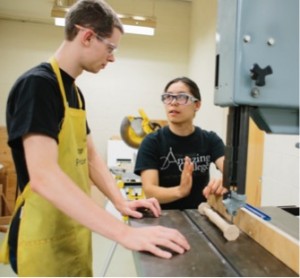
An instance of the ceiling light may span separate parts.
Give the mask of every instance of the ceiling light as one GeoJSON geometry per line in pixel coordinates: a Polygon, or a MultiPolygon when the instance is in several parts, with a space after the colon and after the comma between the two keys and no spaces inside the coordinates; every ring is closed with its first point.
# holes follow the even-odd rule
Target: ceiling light
{"type": "Polygon", "coordinates": [[[55,25],[58,26],[65,26],[65,18],[61,18],[57,17],[55,18],[54,19],[55,25]]]}
{"type": "MultiPolygon", "coordinates": [[[[124,32],[127,33],[153,36],[155,32],[156,22],[156,18],[154,17],[143,16],[135,15],[121,14],[117,14],[122,23],[124,28],[124,32]]],[[[65,15],[68,11],[70,6],[77,1],[73,0],[55,0],[51,13],[51,16],[55,18],[54,22],[56,26],[65,26],[65,18],[64,20],[65,15]]]]}
{"type": "Polygon", "coordinates": [[[139,34],[144,35],[154,35],[155,31],[156,23],[156,19],[153,17],[140,16],[134,15],[130,15],[118,14],[118,16],[123,24],[124,29],[125,33],[139,34]]]}
{"type": "Polygon", "coordinates": [[[153,36],[155,33],[155,29],[150,27],[137,26],[129,25],[124,24],[123,26],[124,28],[124,32],[127,33],[135,34],[146,35],[153,36]]]}

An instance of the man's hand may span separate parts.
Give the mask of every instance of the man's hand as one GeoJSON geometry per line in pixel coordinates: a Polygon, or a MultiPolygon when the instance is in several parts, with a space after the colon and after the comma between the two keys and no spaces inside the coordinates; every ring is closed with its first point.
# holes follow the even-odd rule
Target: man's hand
{"type": "Polygon", "coordinates": [[[149,210],[154,217],[159,217],[161,214],[161,209],[158,201],[154,198],[150,198],[148,199],[144,199],[129,201],[124,200],[124,202],[123,202],[117,206],[117,208],[122,215],[124,215],[136,218],[142,218],[143,214],[137,210],[143,208],[149,210]]]}
{"type": "MultiPolygon", "coordinates": [[[[190,249],[190,245],[184,236],[177,230],[161,226],[144,227],[134,228],[126,225],[119,242],[125,247],[131,250],[149,252],[158,257],[169,259],[173,256],[174,253],[182,254],[190,249]]],[[[152,212],[153,216],[158,217],[161,215],[161,209],[158,201],[154,198],[147,199],[143,199],[130,201],[125,200],[118,206],[118,210],[124,215],[139,218],[143,217],[143,213],[136,211],[141,208],[144,208],[152,212]]]]}
{"type": "Polygon", "coordinates": [[[174,253],[182,254],[191,248],[185,237],[177,230],[159,226],[145,227],[135,228],[128,226],[128,230],[123,232],[123,235],[120,243],[125,247],[137,251],[144,251],[149,252],[156,256],[167,259],[170,259],[174,253]]]}
{"type": "Polygon", "coordinates": [[[222,179],[211,179],[207,186],[203,189],[203,194],[207,199],[210,194],[221,195],[222,195],[228,191],[224,186],[223,188],[222,182],[223,184],[222,179]]]}

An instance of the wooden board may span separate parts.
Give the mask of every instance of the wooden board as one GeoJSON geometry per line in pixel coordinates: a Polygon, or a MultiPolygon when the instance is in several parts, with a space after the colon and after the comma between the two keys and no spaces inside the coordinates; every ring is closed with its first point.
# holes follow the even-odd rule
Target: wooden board
{"type": "Polygon", "coordinates": [[[263,172],[263,163],[264,141],[264,132],[258,129],[258,128],[252,119],[250,117],[249,126],[248,150],[246,177],[246,190],[247,202],[253,206],[261,206],[261,198],[262,186],[261,179],[263,172]]]}
{"type": "MultiPolygon", "coordinates": [[[[249,211],[244,208],[239,209],[238,213],[233,219],[233,223],[242,231],[252,238],[276,257],[297,273],[299,274],[299,252],[300,248],[299,239],[296,239],[285,232],[279,229],[270,222],[266,221],[255,215],[249,211]]],[[[226,219],[229,221],[231,220],[231,216],[227,213],[225,208],[222,202],[222,198],[211,195],[208,200],[209,205],[226,219]]]]}
{"type": "Polygon", "coordinates": [[[3,192],[3,186],[4,185],[0,184],[0,205],[1,209],[0,224],[0,232],[6,232],[6,230],[7,230],[5,226],[9,224],[11,218],[12,212],[12,211],[8,205],[7,199],[6,198],[3,192]],[[7,215],[2,212],[2,209],[5,213],[6,211],[8,212],[7,214],[9,215],[5,216],[3,215],[7,215]]]}
{"type": "Polygon", "coordinates": [[[12,211],[14,207],[16,199],[17,191],[17,180],[16,173],[10,149],[7,143],[8,138],[7,133],[6,127],[0,126],[0,162],[4,167],[3,171],[0,171],[0,182],[3,186],[3,192],[8,203],[8,208],[2,206],[2,211],[1,216],[5,216],[9,215],[9,210],[12,211]]]}

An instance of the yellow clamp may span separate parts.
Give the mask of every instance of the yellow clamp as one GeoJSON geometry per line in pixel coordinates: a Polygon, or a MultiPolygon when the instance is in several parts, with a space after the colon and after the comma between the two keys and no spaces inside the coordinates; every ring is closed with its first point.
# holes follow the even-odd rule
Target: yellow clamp
{"type": "Polygon", "coordinates": [[[123,180],[119,180],[121,179],[117,180],[117,185],[119,189],[120,189],[124,188],[124,184],[123,180]]]}

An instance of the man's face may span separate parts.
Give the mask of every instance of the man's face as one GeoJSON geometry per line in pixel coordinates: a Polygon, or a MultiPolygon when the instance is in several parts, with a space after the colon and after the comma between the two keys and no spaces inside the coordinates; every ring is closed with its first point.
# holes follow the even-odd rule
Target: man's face
{"type": "Polygon", "coordinates": [[[88,48],[85,52],[83,64],[83,69],[89,72],[96,73],[105,68],[108,63],[115,61],[115,53],[114,53],[118,46],[121,38],[122,34],[118,28],[114,28],[112,35],[108,38],[103,38],[98,35],[92,30],[88,29],[90,31],[88,48]]]}

